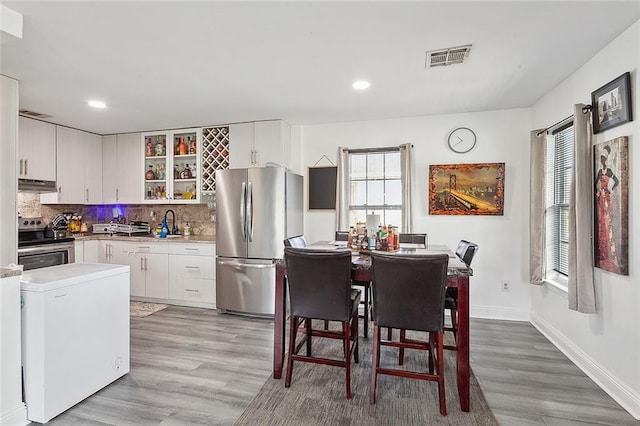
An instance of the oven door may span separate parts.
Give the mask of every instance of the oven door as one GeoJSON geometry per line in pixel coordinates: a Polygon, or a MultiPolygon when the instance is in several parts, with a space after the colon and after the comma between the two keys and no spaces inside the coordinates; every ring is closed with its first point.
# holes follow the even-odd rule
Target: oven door
{"type": "Polygon", "coordinates": [[[52,266],[66,264],[75,262],[74,243],[62,243],[60,244],[48,244],[37,246],[32,246],[18,249],[18,264],[23,265],[23,270],[29,270],[42,268],[52,266]]]}

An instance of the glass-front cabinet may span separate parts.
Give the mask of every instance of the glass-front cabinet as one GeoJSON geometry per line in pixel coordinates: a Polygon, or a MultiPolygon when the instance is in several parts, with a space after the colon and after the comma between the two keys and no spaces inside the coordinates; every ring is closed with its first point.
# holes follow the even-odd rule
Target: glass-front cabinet
{"type": "Polygon", "coordinates": [[[146,203],[174,203],[183,204],[199,202],[201,188],[199,187],[200,151],[201,129],[182,129],[174,131],[148,132],[142,134],[142,145],[144,162],[143,169],[144,177],[143,198],[146,203]]]}

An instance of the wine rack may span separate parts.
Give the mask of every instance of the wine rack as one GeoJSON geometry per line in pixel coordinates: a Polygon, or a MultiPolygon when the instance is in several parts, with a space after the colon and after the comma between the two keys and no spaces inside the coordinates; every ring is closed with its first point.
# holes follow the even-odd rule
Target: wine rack
{"type": "Polygon", "coordinates": [[[215,193],[215,171],[229,168],[229,127],[224,126],[222,127],[206,127],[202,129],[202,146],[201,169],[201,177],[202,193],[210,195],[215,193]]]}

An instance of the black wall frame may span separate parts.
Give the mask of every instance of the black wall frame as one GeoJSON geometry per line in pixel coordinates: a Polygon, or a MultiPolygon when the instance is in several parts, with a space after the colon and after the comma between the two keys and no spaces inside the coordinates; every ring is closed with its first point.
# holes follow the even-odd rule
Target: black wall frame
{"type": "Polygon", "coordinates": [[[308,167],[308,210],[335,210],[336,206],[337,171],[337,166],[308,167]]]}

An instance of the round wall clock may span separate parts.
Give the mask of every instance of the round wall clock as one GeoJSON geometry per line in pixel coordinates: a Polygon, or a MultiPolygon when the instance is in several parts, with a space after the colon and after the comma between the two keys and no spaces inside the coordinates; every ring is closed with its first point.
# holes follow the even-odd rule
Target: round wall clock
{"type": "Polygon", "coordinates": [[[465,127],[461,127],[453,130],[450,134],[448,138],[448,145],[451,150],[457,153],[466,153],[472,150],[476,143],[476,136],[474,132],[470,129],[465,127]]]}

